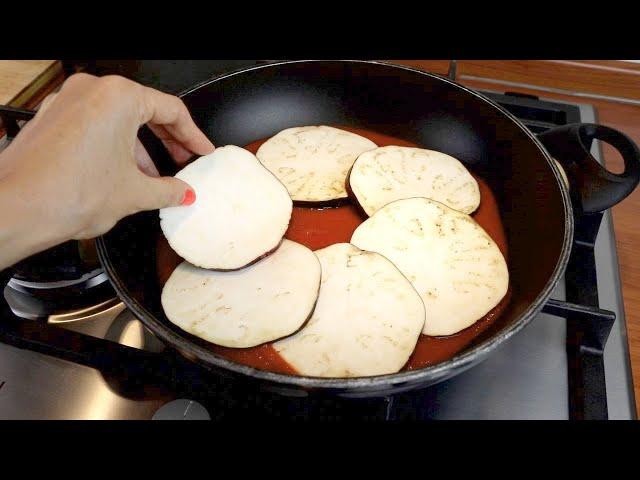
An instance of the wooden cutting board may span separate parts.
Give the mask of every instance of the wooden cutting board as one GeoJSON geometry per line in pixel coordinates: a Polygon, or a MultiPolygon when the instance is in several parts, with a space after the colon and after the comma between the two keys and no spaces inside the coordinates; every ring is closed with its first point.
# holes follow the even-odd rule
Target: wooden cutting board
{"type": "Polygon", "coordinates": [[[23,106],[31,99],[35,96],[53,80],[62,74],[62,65],[60,61],[56,60],[0,60],[0,105],[23,106]]]}

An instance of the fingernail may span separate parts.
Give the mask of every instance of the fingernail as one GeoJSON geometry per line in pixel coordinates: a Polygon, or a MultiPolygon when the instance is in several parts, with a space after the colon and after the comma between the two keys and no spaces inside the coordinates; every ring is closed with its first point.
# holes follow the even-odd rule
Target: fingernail
{"type": "Polygon", "coordinates": [[[180,204],[182,206],[187,206],[191,205],[195,202],[196,198],[195,191],[189,188],[185,192],[184,196],[180,204]]]}

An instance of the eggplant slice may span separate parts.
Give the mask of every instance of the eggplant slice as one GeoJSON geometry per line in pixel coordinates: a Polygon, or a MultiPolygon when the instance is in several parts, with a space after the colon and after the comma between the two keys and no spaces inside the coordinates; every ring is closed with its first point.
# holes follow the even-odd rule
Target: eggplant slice
{"type": "Polygon", "coordinates": [[[240,348],[251,347],[287,336],[299,329],[311,315],[318,296],[321,274],[321,269],[318,259],[310,249],[298,243],[285,239],[273,254],[241,270],[230,272],[224,272],[202,269],[184,262],[175,269],[163,288],[161,302],[167,318],[181,329],[207,341],[227,347],[240,348]]]}
{"type": "Polygon", "coordinates": [[[170,245],[177,254],[192,264],[204,268],[222,270],[235,270],[246,266],[275,250],[281,242],[290,221],[293,205],[285,187],[248,150],[230,145],[218,148],[210,155],[201,157],[181,170],[176,177],[186,182],[196,191],[196,202],[190,206],[171,207],[160,210],[161,228],[170,245]]]}
{"type": "Polygon", "coordinates": [[[452,335],[470,326],[485,315],[500,302],[507,292],[509,277],[506,261],[495,243],[484,230],[473,218],[437,202],[424,198],[412,198],[395,201],[382,208],[358,227],[352,235],[351,242],[360,248],[377,252],[387,257],[412,283],[424,301],[426,312],[426,320],[423,331],[425,335],[437,336],[452,335]]]}
{"type": "Polygon", "coordinates": [[[425,321],[425,309],[420,297],[410,283],[391,262],[379,254],[361,250],[348,243],[335,244],[315,252],[322,266],[322,277],[319,298],[312,317],[304,328],[294,335],[274,343],[274,347],[281,356],[302,375],[321,377],[359,377],[393,373],[398,371],[405,365],[414,349],[425,321]]]}
{"type": "Polygon", "coordinates": [[[366,214],[370,216],[385,205],[393,201],[407,198],[422,197],[432,199],[460,212],[470,214],[478,208],[480,201],[480,192],[477,182],[461,162],[453,157],[437,151],[417,148],[396,146],[386,146],[362,153],[355,162],[349,176],[349,186],[355,198],[366,214]]]}
{"type": "Polygon", "coordinates": [[[348,198],[345,186],[348,173],[358,155],[368,150],[376,148],[376,144],[364,137],[347,131],[327,126],[308,126],[284,129],[261,145],[256,154],[257,158],[286,186],[292,199],[297,202],[325,202],[348,198]]]}

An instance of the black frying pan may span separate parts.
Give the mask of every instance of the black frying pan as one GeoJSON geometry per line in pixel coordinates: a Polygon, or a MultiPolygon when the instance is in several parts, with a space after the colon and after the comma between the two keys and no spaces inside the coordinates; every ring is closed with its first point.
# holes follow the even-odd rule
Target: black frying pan
{"type": "MultiPolygon", "coordinates": [[[[439,382],[475,365],[522,328],[543,308],[558,280],[562,277],[568,260],[574,232],[574,214],[591,213],[606,210],[632,192],[640,179],[640,150],[627,136],[610,128],[588,124],[571,124],[535,136],[509,113],[486,98],[447,79],[405,67],[370,61],[291,61],[248,68],[204,82],[181,95],[198,125],[216,145],[245,145],[289,127],[318,124],[352,125],[387,134],[454,156],[487,181],[497,197],[508,240],[512,300],[502,316],[467,347],[451,359],[423,369],[365,378],[329,379],[285,375],[262,371],[226,360],[208,349],[205,342],[180,330],[166,319],[161,306],[156,260],[159,226],[158,211],[136,214],[121,221],[97,242],[100,259],[121,299],[153,333],[187,357],[215,371],[248,378],[278,391],[319,390],[349,396],[381,396],[439,382]],[[624,158],[625,172],[612,175],[589,155],[590,142],[597,138],[613,145],[624,158]],[[567,189],[551,155],[563,164],[572,186],[567,189]]],[[[140,135],[163,174],[175,174],[172,162],[145,131],[140,135]]]]}
{"type": "MultiPolygon", "coordinates": [[[[527,324],[545,304],[566,267],[573,238],[574,214],[604,211],[627,196],[640,181],[640,150],[627,136],[610,128],[588,124],[570,125],[551,130],[536,138],[515,117],[479,94],[446,79],[409,68],[370,61],[293,61],[248,68],[204,82],[181,95],[200,128],[218,145],[243,145],[272,135],[285,128],[309,124],[350,125],[389,134],[456,157],[487,181],[497,196],[508,239],[510,273],[513,296],[504,314],[466,349],[449,360],[427,368],[376,377],[348,379],[327,379],[285,375],[262,371],[226,360],[206,348],[206,343],[180,330],[165,318],[160,302],[160,287],[156,279],[156,241],[159,229],[158,212],[147,212],[127,218],[97,242],[100,258],[119,295],[137,317],[164,341],[192,359],[211,368],[248,377],[280,389],[318,389],[351,396],[385,395],[441,381],[475,365],[527,324]],[[594,138],[606,141],[619,150],[625,161],[625,173],[615,175],[602,168],[588,152],[594,138]],[[550,154],[563,164],[571,183],[570,195],[550,154]]],[[[153,155],[165,173],[172,173],[171,160],[155,151],[153,155]]]]}

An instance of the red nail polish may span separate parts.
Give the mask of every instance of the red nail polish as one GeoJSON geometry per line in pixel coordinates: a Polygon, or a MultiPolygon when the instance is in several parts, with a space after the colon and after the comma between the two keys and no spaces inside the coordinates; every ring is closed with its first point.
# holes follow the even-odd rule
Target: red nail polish
{"type": "Polygon", "coordinates": [[[181,203],[182,206],[187,206],[191,205],[195,202],[196,198],[195,192],[191,189],[187,189],[185,192],[183,199],[181,203]]]}

